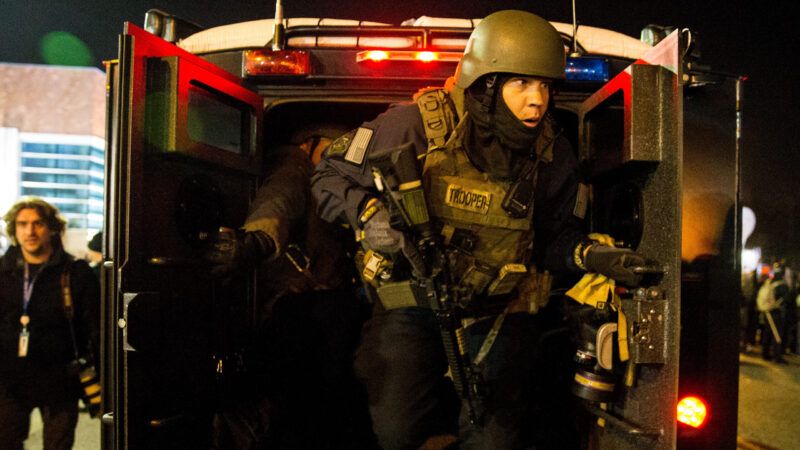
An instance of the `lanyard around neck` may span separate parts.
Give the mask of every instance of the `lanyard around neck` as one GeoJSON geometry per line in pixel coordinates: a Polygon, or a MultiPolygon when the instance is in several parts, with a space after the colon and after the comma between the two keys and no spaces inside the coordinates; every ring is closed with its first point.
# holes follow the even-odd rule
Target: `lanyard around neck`
{"type": "Polygon", "coordinates": [[[24,270],[23,295],[23,314],[27,314],[27,310],[32,294],[35,282],[38,276],[41,271],[41,269],[31,278],[29,264],[25,261],[24,270]]]}

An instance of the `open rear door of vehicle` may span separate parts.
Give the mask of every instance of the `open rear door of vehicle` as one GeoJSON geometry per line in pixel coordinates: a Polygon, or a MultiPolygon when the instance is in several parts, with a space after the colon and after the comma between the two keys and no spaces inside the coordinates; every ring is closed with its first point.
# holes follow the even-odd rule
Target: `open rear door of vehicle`
{"type": "MultiPolygon", "coordinates": [[[[590,225],[593,232],[610,234],[621,243],[658,262],[642,289],[632,289],[620,295],[625,319],[616,323],[627,333],[629,361],[619,362],[620,346],[614,345],[614,372],[616,400],[609,403],[586,402],[588,408],[595,416],[594,448],[623,449],[656,448],[661,449],[674,448],[676,440],[675,418],[678,378],[679,336],[682,160],[683,150],[683,89],[679,76],[680,38],[676,34],[656,48],[645,59],[630,66],[584,102],[579,113],[580,158],[588,173],[588,180],[592,187],[590,225]]],[[[600,388],[587,380],[582,387],[589,391],[600,388]]],[[[587,379],[576,377],[576,384],[587,379]]]]}
{"type": "Polygon", "coordinates": [[[673,33],[584,102],[579,115],[580,155],[592,186],[591,230],[609,234],[658,263],[658,274],[641,288],[623,295],[622,301],[630,360],[613,369],[617,376],[616,399],[608,404],[587,403],[588,409],[601,419],[593,436],[599,448],[619,449],[736,447],[741,249],[740,161],[742,78],[695,67],[691,53],[691,33],[684,29],[673,33]],[[690,396],[700,399],[684,409],[678,401],[690,396]]]}
{"type": "Polygon", "coordinates": [[[225,284],[212,278],[201,256],[220,227],[237,228],[243,223],[261,171],[260,143],[262,100],[238,78],[128,22],[119,42],[119,59],[108,64],[107,152],[106,177],[106,260],[103,270],[103,332],[102,336],[104,408],[103,449],[201,448],[207,445],[212,413],[226,393],[224,385],[235,377],[238,354],[254,317],[253,274],[242,276],[239,282],[225,284]]]}

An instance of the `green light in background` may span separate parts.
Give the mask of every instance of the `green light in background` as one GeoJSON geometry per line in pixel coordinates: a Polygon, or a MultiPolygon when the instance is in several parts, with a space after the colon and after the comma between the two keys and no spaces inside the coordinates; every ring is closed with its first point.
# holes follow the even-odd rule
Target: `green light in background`
{"type": "Polygon", "coordinates": [[[55,31],[47,34],[41,39],[40,48],[42,58],[46,64],[69,66],[90,66],[94,64],[94,59],[90,49],[82,40],[69,32],[55,31]]]}

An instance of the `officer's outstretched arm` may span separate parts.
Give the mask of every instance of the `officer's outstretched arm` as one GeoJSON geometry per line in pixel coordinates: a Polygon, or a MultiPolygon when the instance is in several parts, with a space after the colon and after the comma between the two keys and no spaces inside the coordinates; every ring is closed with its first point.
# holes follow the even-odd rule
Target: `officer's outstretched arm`
{"type": "Polygon", "coordinates": [[[241,271],[251,269],[257,264],[275,253],[275,243],[267,234],[261,231],[249,231],[225,229],[220,231],[204,257],[212,265],[211,274],[217,277],[227,277],[241,271]]]}
{"type": "Polygon", "coordinates": [[[254,232],[259,231],[265,233],[273,242],[276,255],[280,255],[288,243],[290,231],[293,225],[305,219],[309,207],[312,200],[309,186],[309,181],[313,168],[306,154],[298,148],[293,146],[282,146],[270,150],[272,157],[269,163],[270,168],[251,205],[249,214],[242,228],[247,232],[254,232]]]}

